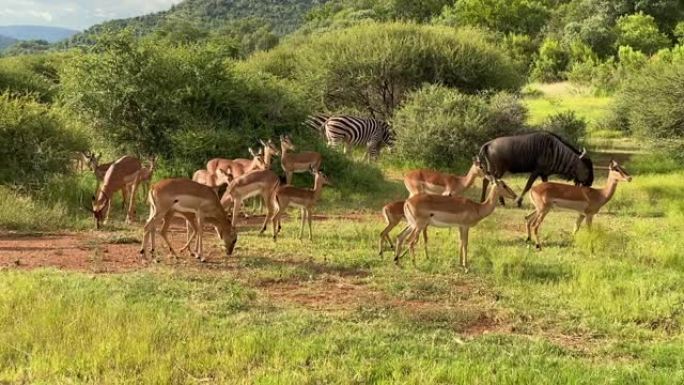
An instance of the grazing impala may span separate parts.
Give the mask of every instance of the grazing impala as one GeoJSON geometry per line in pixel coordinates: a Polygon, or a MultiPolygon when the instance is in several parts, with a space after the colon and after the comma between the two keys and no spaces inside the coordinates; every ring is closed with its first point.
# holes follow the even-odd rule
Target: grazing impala
{"type": "Polygon", "coordinates": [[[96,227],[99,229],[102,223],[107,220],[110,207],[111,198],[116,191],[124,190],[130,194],[126,221],[129,223],[134,220],[135,211],[135,194],[139,181],[142,166],[140,162],[137,158],[130,156],[123,156],[113,163],[109,168],[104,177],[103,182],[97,192],[97,196],[92,197],[92,212],[96,221],[96,227]]]}
{"type": "Polygon", "coordinates": [[[542,183],[530,189],[530,198],[536,210],[526,216],[528,241],[530,241],[533,232],[537,249],[542,249],[538,233],[539,228],[545,217],[552,208],[557,207],[579,212],[579,216],[575,224],[574,233],[578,231],[582,223],[586,219],[587,228],[591,228],[593,217],[612,197],[616,190],[618,182],[623,181],[631,182],[632,178],[616,161],[611,160],[608,167],[609,173],[605,188],[600,189],[549,182],[542,183]]]}
{"type": "Polygon", "coordinates": [[[281,146],[281,164],[286,176],[286,183],[289,185],[292,181],[293,173],[307,172],[312,169],[315,171],[319,170],[322,161],[322,157],[320,153],[311,151],[296,153],[288,153],[288,150],[294,150],[295,148],[289,136],[280,136],[281,146]]]}
{"type": "MultiPolygon", "coordinates": [[[[389,203],[382,208],[382,213],[387,225],[380,235],[379,255],[382,255],[384,251],[383,247],[385,242],[392,248],[395,248],[389,236],[390,231],[405,218],[404,213],[404,208],[405,200],[400,200],[389,203]]],[[[423,232],[424,241],[427,243],[427,228],[425,228],[423,232]]]]}
{"type": "Polygon", "coordinates": [[[477,177],[484,177],[484,172],[478,159],[474,157],[473,163],[468,172],[465,176],[459,176],[451,174],[441,173],[433,170],[425,169],[414,170],[406,174],[404,178],[404,183],[411,197],[417,194],[422,193],[437,195],[459,195],[473,184],[477,177]]]}
{"type": "Polygon", "coordinates": [[[221,204],[226,208],[232,201],[233,207],[232,221],[233,225],[237,225],[237,217],[243,201],[248,198],[256,196],[261,196],[267,207],[267,214],[260,233],[264,232],[269,221],[277,210],[278,205],[275,194],[280,182],[279,178],[272,170],[262,170],[252,172],[231,180],[233,177],[219,169],[217,172],[218,177],[230,182],[226,191],[221,199],[221,204]]]}
{"type": "MultiPolygon", "coordinates": [[[[204,261],[202,236],[204,223],[208,222],[215,226],[223,241],[228,256],[232,255],[237,239],[237,234],[218,198],[211,188],[184,178],[182,179],[165,179],[153,185],[148,195],[148,199],[150,206],[150,215],[144,227],[142,247],[140,253],[146,259],[148,250],[154,254],[156,226],[164,219],[166,228],[172,216],[179,213],[192,222],[193,231],[198,234],[194,254],[200,261],[204,261]]],[[[164,228],[163,238],[167,241],[164,228]]]]}
{"type": "Polygon", "coordinates": [[[298,188],[290,185],[280,186],[277,190],[276,196],[278,207],[273,218],[274,234],[273,239],[276,240],[277,236],[281,229],[280,218],[284,212],[290,205],[301,208],[301,225],[299,239],[303,237],[305,222],[308,219],[309,231],[309,239],[312,239],[312,213],[313,209],[321,195],[323,186],[332,184],[322,171],[312,169],[310,170],[314,177],[314,185],[313,189],[298,188]]]}
{"type": "MultiPolygon", "coordinates": [[[[101,154],[96,154],[89,151],[81,152],[83,159],[95,176],[97,182],[96,187],[96,191],[98,191],[101,184],[108,169],[114,162],[99,164],[99,159],[101,158],[101,154]]],[[[127,193],[126,189],[121,189],[122,201],[122,208],[125,212],[126,208],[126,203],[128,202],[127,193]]]]}
{"type": "MultiPolygon", "coordinates": [[[[492,178],[495,188],[490,189],[487,199],[482,203],[478,203],[466,198],[461,197],[421,194],[416,195],[408,199],[404,206],[404,213],[409,224],[410,231],[405,231],[400,235],[396,245],[395,262],[398,263],[404,241],[408,238],[409,247],[412,257],[415,257],[414,247],[418,239],[420,232],[430,225],[438,227],[459,227],[461,245],[460,246],[460,264],[467,272],[467,258],[468,236],[469,229],[491,214],[495,209],[497,200],[501,196],[511,199],[516,199],[516,195],[503,181],[492,178]]],[[[427,252],[427,242],[425,246],[427,252]]]]}

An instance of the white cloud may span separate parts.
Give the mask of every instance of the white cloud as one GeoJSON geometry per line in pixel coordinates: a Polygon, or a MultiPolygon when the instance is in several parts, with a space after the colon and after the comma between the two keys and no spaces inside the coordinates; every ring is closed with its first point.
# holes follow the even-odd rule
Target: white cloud
{"type": "Polygon", "coordinates": [[[113,19],[130,17],[168,9],[172,5],[178,3],[182,0],[63,0],[1,0],[0,13],[0,25],[31,24],[61,26],[79,29],[84,29],[94,24],[113,19]]]}

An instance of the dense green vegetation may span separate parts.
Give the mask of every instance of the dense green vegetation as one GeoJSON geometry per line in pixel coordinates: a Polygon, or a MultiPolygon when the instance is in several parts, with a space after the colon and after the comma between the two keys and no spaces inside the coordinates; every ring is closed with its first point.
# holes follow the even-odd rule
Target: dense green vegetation
{"type": "MultiPolygon", "coordinates": [[[[211,239],[205,241],[212,263],[200,264],[188,257],[155,265],[132,265],[137,273],[95,275],[42,270],[29,272],[0,268],[0,383],[279,383],[672,384],[684,382],[684,326],[683,191],[684,4],[676,0],[435,0],[227,1],[187,0],[159,14],[105,23],[44,53],[44,43],[22,43],[0,62],[0,228],[22,233],[91,229],[93,223],[84,207],[95,189],[95,176],[74,166],[79,150],[92,149],[109,161],[126,153],[160,157],[155,178],[189,176],[213,157],[244,158],[259,140],[291,134],[298,151],[313,150],[323,153],[323,168],[332,181],[317,207],[313,241],[296,240],[296,216],[286,219],[277,245],[243,225],[234,259],[220,259],[211,239]],[[400,268],[377,256],[378,236],[383,226],[377,212],[386,202],[407,197],[400,176],[408,167],[433,167],[462,175],[481,144],[494,137],[536,129],[549,130],[590,149],[600,188],[605,182],[605,165],[616,156],[635,179],[618,187],[617,194],[595,221],[594,231],[570,235],[575,214],[552,212],[542,228],[544,251],[524,247],[524,210],[501,207],[470,232],[471,273],[457,268],[455,231],[430,229],[430,259],[405,257],[400,268]],[[349,113],[386,119],[397,133],[397,144],[374,165],[360,161],[362,148],[349,157],[327,147],[318,133],[301,124],[311,113],[349,113]]],[[[83,243],[73,247],[93,253],[85,269],[97,270],[115,243],[136,256],[141,226],[124,224],[117,208],[104,232],[77,232],[83,243]]],[[[526,180],[508,175],[505,180],[518,192],[526,180]]],[[[294,184],[309,187],[311,176],[298,174],[294,184]]],[[[149,211],[141,198],[136,205],[139,218],[149,211]]],[[[51,252],[67,259],[71,248],[51,252]]],[[[272,169],[282,174],[277,158],[272,169]]],[[[467,193],[479,198],[479,188],[467,193]]]]}

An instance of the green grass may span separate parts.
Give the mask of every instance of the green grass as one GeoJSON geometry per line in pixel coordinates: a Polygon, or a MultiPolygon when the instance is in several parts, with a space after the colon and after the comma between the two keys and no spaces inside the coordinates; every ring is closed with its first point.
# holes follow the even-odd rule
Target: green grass
{"type": "Polygon", "coordinates": [[[601,132],[598,128],[598,124],[605,120],[611,109],[612,97],[598,97],[591,94],[589,90],[565,82],[549,84],[533,84],[528,86],[527,92],[528,96],[524,100],[530,115],[528,122],[535,125],[541,124],[547,117],[553,114],[566,111],[575,111],[578,117],[584,118],[588,123],[589,131],[599,136],[611,138],[618,134],[614,131],[601,132]]]}
{"type": "MultiPolygon", "coordinates": [[[[354,221],[339,219],[315,223],[315,241],[297,239],[298,227],[293,219],[287,220],[277,245],[251,228],[240,236],[236,258],[207,264],[173,265],[166,260],[134,274],[92,275],[49,270],[0,272],[0,381],[32,383],[247,383],[270,384],[365,383],[582,384],[671,384],[684,382],[684,253],[682,209],[684,173],[636,175],[634,182],[621,184],[613,201],[595,218],[595,231],[571,235],[574,214],[553,211],[540,229],[545,248],[540,252],[525,246],[523,216],[529,209],[499,208],[470,234],[471,273],[465,274],[457,267],[455,230],[431,229],[429,260],[419,252],[414,264],[407,255],[399,268],[377,254],[377,237],[384,224],[376,213],[354,221]]],[[[127,243],[139,235],[139,231],[112,234],[111,242],[127,243]]],[[[525,181],[521,178],[508,178],[518,192],[525,181]]]]}

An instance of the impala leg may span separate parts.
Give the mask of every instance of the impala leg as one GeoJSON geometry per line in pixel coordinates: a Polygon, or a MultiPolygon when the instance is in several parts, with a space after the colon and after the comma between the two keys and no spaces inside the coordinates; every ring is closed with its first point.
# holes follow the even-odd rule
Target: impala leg
{"type": "Polygon", "coordinates": [[[537,214],[533,225],[532,225],[534,237],[537,249],[541,250],[541,243],[540,241],[538,231],[539,233],[539,228],[545,217],[548,214],[549,210],[545,210],[537,214]]]}
{"type": "Polygon", "coordinates": [[[156,227],[161,220],[163,219],[164,215],[157,212],[153,209],[150,214],[149,218],[144,226],[143,241],[141,252],[143,258],[147,259],[148,254],[148,250],[154,257],[155,247],[155,239],[156,227]]]}
{"type": "Polygon", "coordinates": [[[537,212],[536,211],[536,210],[532,212],[525,216],[526,223],[527,237],[526,242],[530,242],[531,240],[531,231],[532,223],[535,221],[537,212]]]}
{"type": "Polygon", "coordinates": [[[286,183],[287,185],[291,185],[292,184],[293,172],[294,171],[286,171],[286,183]]]}
{"type": "Polygon", "coordinates": [[[127,186],[125,186],[125,187],[121,189],[122,203],[122,212],[125,213],[126,213],[126,205],[128,201],[127,192],[127,186]]]}
{"type": "Polygon", "coordinates": [[[575,225],[573,232],[573,235],[577,233],[579,230],[581,225],[585,218],[585,216],[584,214],[580,214],[577,219],[575,225]]]}
{"type": "Polygon", "coordinates": [[[272,219],[276,210],[278,206],[275,202],[276,197],[275,196],[275,190],[266,194],[262,195],[262,197],[267,204],[267,213],[261,228],[260,235],[264,233],[267,227],[268,222],[272,219]]]}
{"type": "Polygon", "coordinates": [[[304,230],[306,218],[306,212],[305,208],[302,208],[301,211],[301,223],[300,230],[299,239],[302,239],[303,237],[304,230]]]}
{"type": "Polygon", "coordinates": [[[232,222],[233,226],[237,227],[237,220],[241,206],[241,198],[235,197],[235,199],[233,199],[233,209],[232,222]]]}
{"type": "Polygon", "coordinates": [[[308,222],[309,228],[309,239],[312,240],[313,240],[312,231],[312,213],[311,209],[307,209],[308,214],[307,215],[308,222]]]}
{"type": "Polygon", "coordinates": [[[426,225],[423,229],[417,226],[411,233],[411,234],[409,238],[409,249],[411,256],[413,264],[415,264],[415,246],[419,239],[422,230],[427,227],[426,225]]]}
{"type": "Polygon", "coordinates": [[[588,228],[590,232],[592,228],[593,216],[594,215],[587,215],[586,218],[586,222],[587,228],[588,228]]]}
{"type": "Polygon", "coordinates": [[[131,193],[128,211],[127,218],[127,223],[131,223],[135,221],[135,201],[136,193],[139,182],[139,175],[137,175],[134,182],[133,183],[131,189],[131,193]]]}
{"type": "Polygon", "coordinates": [[[459,227],[460,243],[460,257],[461,265],[467,273],[468,270],[467,254],[468,240],[468,234],[469,228],[464,226],[459,227]]]}
{"type": "Polygon", "coordinates": [[[174,258],[178,259],[178,256],[172,246],[167,236],[167,232],[170,225],[173,217],[173,213],[169,212],[164,216],[162,226],[160,231],[160,235],[165,242],[168,247],[170,252],[174,258]]]}
{"type": "Polygon", "coordinates": [[[396,264],[398,264],[400,256],[404,254],[400,255],[404,242],[406,238],[412,231],[412,229],[410,225],[406,227],[405,227],[399,235],[397,239],[395,251],[395,256],[394,260],[396,264]]]}
{"type": "Polygon", "coordinates": [[[197,253],[198,257],[201,262],[205,262],[206,260],[203,254],[203,220],[203,216],[201,212],[199,212],[197,216],[197,253]]]}
{"type": "Polygon", "coordinates": [[[280,218],[282,214],[281,208],[279,206],[275,211],[275,212],[272,219],[271,219],[273,230],[273,240],[276,241],[277,239],[277,235],[279,234],[280,230],[280,218]]]}
{"type": "MultiPolygon", "coordinates": [[[[195,221],[187,220],[186,218],[186,242],[182,248],[181,247],[181,251],[185,251],[185,250],[189,251],[192,255],[194,254],[192,250],[190,250],[190,245],[193,240],[197,241],[196,240],[195,238],[197,235],[197,230],[195,227],[195,221]]],[[[220,238],[220,234],[218,234],[219,239],[220,238]]]]}
{"type": "Polygon", "coordinates": [[[424,249],[426,259],[429,259],[428,248],[428,242],[427,229],[427,225],[423,230],[424,249]]]}
{"type": "Polygon", "coordinates": [[[390,239],[388,235],[393,226],[389,223],[382,231],[380,234],[379,247],[379,255],[382,256],[384,249],[384,243],[387,242],[392,248],[392,244],[390,239]]]}

